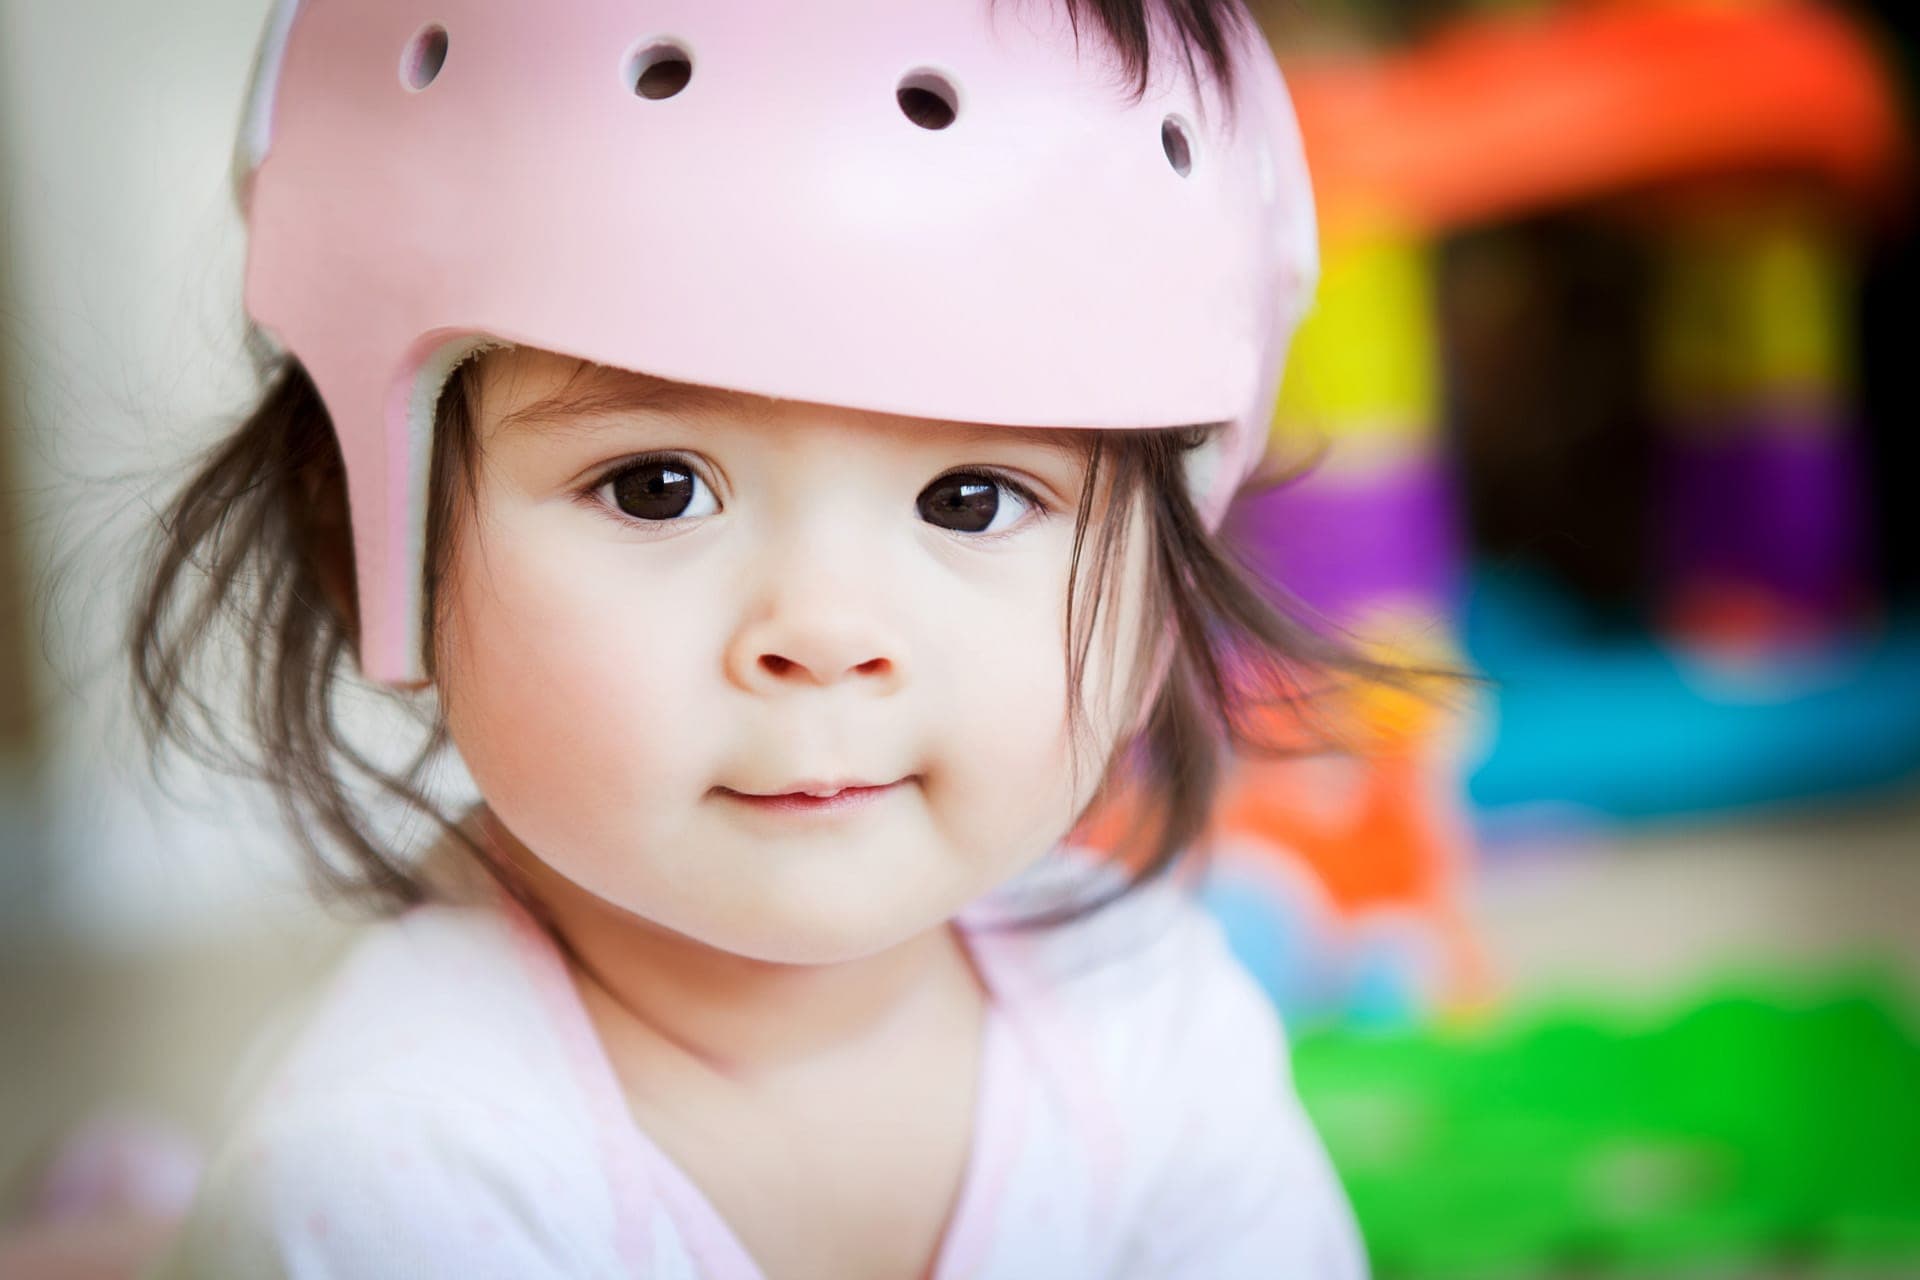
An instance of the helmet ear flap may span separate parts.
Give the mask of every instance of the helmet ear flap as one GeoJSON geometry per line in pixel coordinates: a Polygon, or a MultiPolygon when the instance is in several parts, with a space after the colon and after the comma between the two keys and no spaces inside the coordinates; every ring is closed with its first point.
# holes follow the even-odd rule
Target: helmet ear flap
{"type": "MultiPolygon", "coordinates": [[[[417,689],[426,683],[424,616],[433,453],[441,400],[456,371],[467,361],[487,351],[511,345],[486,335],[441,331],[416,344],[412,356],[387,399],[383,463],[404,468],[404,474],[383,476],[388,501],[384,511],[367,511],[364,518],[382,530],[356,529],[355,546],[364,546],[370,537],[382,537],[391,579],[374,600],[363,578],[360,596],[362,617],[370,619],[382,640],[361,649],[362,670],[370,678],[417,689]]],[[[356,509],[353,520],[359,525],[363,514],[356,509]]]]}
{"type": "MultiPolygon", "coordinates": [[[[335,544],[350,545],[354,608],[341,614],[353,619],[359,668],[369,681],[418,688],[425,681],[424,614],[427,528],[438,403],[455,370],[473,354],[501,344],[485,335],[440,330],[416,343],[393,377],[381,384],[319,366],[309,369],[334,428],[343,462],[348,528],[328,534],[335,544]]],[[[313,496],[324,498],[324,485],[313,496]]]]}

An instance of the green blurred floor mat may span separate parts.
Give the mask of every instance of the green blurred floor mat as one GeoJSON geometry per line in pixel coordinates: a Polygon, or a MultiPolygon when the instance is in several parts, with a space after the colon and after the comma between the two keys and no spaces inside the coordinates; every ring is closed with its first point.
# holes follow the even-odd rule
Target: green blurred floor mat
{"type": "Polygon", "coordinates": [[[1640,1013],[1594,1004],[1545,1006],[1472,1029],[1390,1033],[1321,1031],[1299,1036],[1293,1052],[1297,1085],[1343,1176],[1381,1277],[1527,1275],[1547,1270],[1759,1263],[1920,1264],[1920,1048],[1909,998],[1891,982],[1869,976],[1806,984],[1746,981],[1718,987],[1688,1005],[1640,1013]]]}

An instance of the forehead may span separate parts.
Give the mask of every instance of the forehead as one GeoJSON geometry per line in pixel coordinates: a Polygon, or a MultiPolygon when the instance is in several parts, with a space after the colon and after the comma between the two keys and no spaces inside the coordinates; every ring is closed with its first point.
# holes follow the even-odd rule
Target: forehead
{"type": "MultiPolygon", "coordinates": [[[[611,430],[638,417],[687,422],[757,426],[772,426],[782,406],[798,404],[760,395],[694,384],[528,350],[511,349],[482,357],[480,418],[484,435],[491,441],[538,437],[569,438],[611,430]]],[[[1083,455],[1094,433],[1076,430],[969,423],[826,406],[801,406],[830,412],[838,421],[913,428],[916,436],[962,443],[1024,444],[1075,457],[1083,455]]]]}

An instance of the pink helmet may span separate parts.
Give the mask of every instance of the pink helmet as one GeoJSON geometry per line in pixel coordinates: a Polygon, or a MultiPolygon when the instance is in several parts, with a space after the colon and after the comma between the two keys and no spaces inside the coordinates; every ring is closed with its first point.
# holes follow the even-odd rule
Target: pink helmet
{"type": "MultiPolygon", "coordinates": [[[[358,583],[361,670],[375,681],[417,680],[432,407],[451,372],[479,347],[519,343],[665,378],[791,399],[970,422],[1042,427],[1147,428],[1225,421],[1231,426],[1191,472],[1201,512],[1212,526],[1262,452],[1286,346],[1311,293],[1317,265],[1312,198],[1292,111],[1271,51],[1250,19],[1228,31],[1237,67],[1233,98],[1180,57],[1155,56],[1145,96],[1132,102],[1113,59],[1080,42],[1060,0],[563,0],[281,0],[264,41],[236,172],[250,233],[245,302],[254,322],[307,369],[331,414],[346,462],[358,583]]],[[[1156,54],[1171,36],[1156,16],[1156,54]]]]}

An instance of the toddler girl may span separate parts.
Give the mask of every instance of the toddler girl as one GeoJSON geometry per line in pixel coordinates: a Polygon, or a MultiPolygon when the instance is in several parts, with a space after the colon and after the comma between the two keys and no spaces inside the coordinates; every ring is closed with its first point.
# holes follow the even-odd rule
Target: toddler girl
{"type": "Polygon", "coordinates": [[[1214,534],[1258,458],[1285,348],[1315,274],[1311,194],[1273,57],[1239,0],[558,0],[309,0],[281,5],[266,38],[238,170],[266,392],[168,511],[131,648],[150,731],[217,754],[222,733],[195,676],[218,618],[242,625],[252,763],[274,785],[323,885],[383,914],[258,1074],[160,1274],[184,1277],[1349,1277],[1365,1270],[1348,1209],[1288,1081],[1275,1014],[1194,899],[1190,873],[1223,756],[1302,680],[1333,671],[1390,678],[1290,622],[1214,534]],[[419,711],[430,732],[411,768],[387,770],[343,730],[339,695],[351,669],[419,711]],[[366,791],[435,819],[442,837],[421,857],[380,833],[366,791]],[[422,779],[450,743],[481,802],[441,815],[422,779]],[[1071,838],[1101,806],[1121,806],[1132,838],[1098,856],[1071,838]]]}

